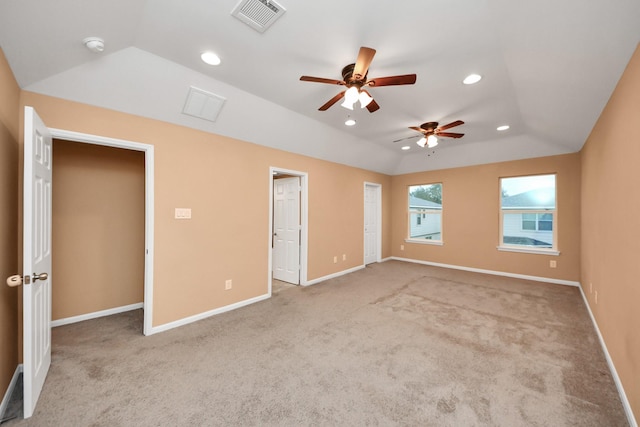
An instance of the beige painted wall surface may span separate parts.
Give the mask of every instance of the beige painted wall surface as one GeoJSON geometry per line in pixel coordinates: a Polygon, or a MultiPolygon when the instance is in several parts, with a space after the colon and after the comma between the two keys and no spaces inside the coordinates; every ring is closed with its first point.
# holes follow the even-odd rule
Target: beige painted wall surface
{"type": "Polygon", "coordinates": [[[52,318],[55,320],[143,302],[144,278],[144,202],[145,198],[144,153],[136,151],[58,140],[53,140],[53,211],[52,237],[53,259],[52,318]]]}
{"type": "MultiPolygon", "coordinates": [[[[267,293],[269,228],[269,166],[309,173],[309,254],[308,281],[361,265],[363,260],[364,181],[381,183],[383,187],[383,216],[388,215],[390,177],[383,175],[294,154],[170,124],[23,91],[20,103],[32,106],[50,127],[152,144],[155,148],[155,210],[154,327],[267,293]],[[192,220],[174,220],[175,207],[192,208],[192,220]],[[333,264],[333,255],[347,254],[347,260],[333,264]],[[233,290],[224,291],[225,279],[233,279],[233,290]]],[[[382,257],[390,256],[389,238],[390,229],[384,226],[382,257]]]]}
{"type": "Polygon", "coordinates": [[[17,346],[18,336],[18,293],[22,288],[10,288],[4,284],[8,276],[19,273],[18,268],[18,211],[17,207],[18,199],[18,110],[20,90],[9,67],[2,50],[0,48],[0,401],[4,396],[5,392],[18,365],[18,350],[17,346]]]}
{"type": "Polygon", "coordinates": [[[580,281],[580,159],[578,154],[564,155],[410,174],[392,176],[392,216],[392,255],[398,257],[510,273],[572,281],[580,281]],[[499,235],[500,178],[513,176],[557,173],[557,224],[559,256],[498,251],[499,235]],[[443,235],[444,245],[440,246],[404,242],[407,235],[407,205],[408,185],[443,183],[443,235]],[[550,268],[550,260],[557,260],[557,268],[550,268]]]}
{"type": "Polygon", "coordinates": [[[633,410],[636,420],[640,420],[640,293],[640,193],[638,186],[640,179],[640,129],[638,125],[640,116],[640,46],[632,58],[601,116],[582,150],[582,285],[633,410]],[[597,291],[598,297],[597,303],[595,297],[597,291]]]}
{"type": "Polygon", "coordinates": [[[1,282],[0,287],[0,399],[3,397],[18,364],[18,351],[17,347],[18,331],[18,312],[17,307],[18,293],[22,288],[9,288],[4,283],[6,277],[18,273],[17,245],[18,241],[18,212],[17,208],[18,198],[18,131],[19,125],[18,107],[20,90],[10,69],[2,50],[0,49],[0,207],[0,278],[1,282]]]}

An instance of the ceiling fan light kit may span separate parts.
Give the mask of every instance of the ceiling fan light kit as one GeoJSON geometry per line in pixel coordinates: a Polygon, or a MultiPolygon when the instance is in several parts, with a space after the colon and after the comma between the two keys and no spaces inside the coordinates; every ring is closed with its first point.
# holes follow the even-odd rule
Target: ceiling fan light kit
{"type": "MultiPolygon", "coordinates": [[[[414,84],[416,80],[416,74],[411,74],[368,79],[369,67],[376,52],[373,48],[361,47],[355,63],[345,66],[341,72],[343,80],[339,80],[302,75],[300,81],[313,82],[345,86],[347,89],[337,94],[318,109],[321,111],[325,111],[343,98],[342,107],[353,111],[355,103],[360,102],[362,108],[367,108],[370,113],[377,111],[380,107],[365,88],[369,87],[414,84]]],[[[433,148],[437,146],[439,137],[460,138],[465,134],[444,131],[452,127],[464,124],[461,120],[458,120],[439,127],[438,122],[427,122],[417,127],[409,127],[423,134],[421,138],[416,142],[422,148],[426,147],[433,148]]],[[[465,84],[477,83],[482,77],[477,74],[472,74],[463,80],[465,84]]],[[[354,125],[356,121],[349,118],[344,124],[348,126],[354,125]],[[350,120],[354,123],[349,124],[350,120]]],[[[402,150],[408,150],[410,146],[404,146],[402,150]]]]}
{"type": "Polygon", "coordinates": [[[320,111],[325,111],[343,98],[345,98],[341,105],[345,108],[352,110],[355,103],[359,101],[362,108],[366,108],[371,114],[380,108],[371,95],[365,88],[370,87],[414,84],[416,81],[416,74],[392,76],[372,79],[367,78],[369,67],[377,50],[366,47],[361,47],[355,63],[345,66],[342,70],[342,74],[343,80],[339,80],[308,76],[301,76],[299,80],[304,81],[338,85],[346,86],[347,89],[339,93],[332,98],[319,108],[320,111]]]}

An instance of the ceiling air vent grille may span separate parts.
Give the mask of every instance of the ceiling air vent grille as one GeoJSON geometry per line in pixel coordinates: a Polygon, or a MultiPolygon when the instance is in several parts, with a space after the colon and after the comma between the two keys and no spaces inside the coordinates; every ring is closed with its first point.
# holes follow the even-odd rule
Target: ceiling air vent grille
{"type": "Polygon", "coordinates": [[[276,21],[281,16],[286,12],[286,9],[279,4],[272,0],[241,0],[232,11],[231,14],[257,31],[262,33],[276,21]]]}
{"type": "Polygon", "coordinates": [[[216,119],[226,99],[214,94],[192,86],[188,93],[186,102],[182,112],[187,115],[214,122],[216,119]]]}

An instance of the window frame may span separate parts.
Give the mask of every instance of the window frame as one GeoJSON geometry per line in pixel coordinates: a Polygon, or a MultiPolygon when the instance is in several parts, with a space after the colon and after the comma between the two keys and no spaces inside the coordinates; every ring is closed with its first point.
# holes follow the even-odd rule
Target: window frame
{"type": "MultiPolygon", "coordinates": [[[[519,176],[499,177],[499,243],[497,247],[499,251],[519,252],[550,255],[559,255],[557,234],[558,224],[558,209],[557,188],[558,178],[557,173],[544,173],[519,176]],[[548,175],[554,175],[554,208],[504,208],[502,205],[503,180],[511,178],[522,178],[531,177],[546,176],[548,175]],[[552,238],[551,247],[537,247],[530,245],[521,245],[504,243],[504,237],[505,216],[508,214],[535,214],[535,230],[528,230],[523,227],[524,218],[520,218],[520,228],[523,231],[538,232],[550,232],[552,238]],[[551,230],[540,230],[540,217],[546,214],[551,214],[551,230]]],[[[549,220],[543,220],[545,223],[549,220]]]]}
{"type": "Polygon", "coordinates": [[[407,186],[407,196],[405,208],[407,209],[407,236],[404,241],[407,243],[412,243],[432,245],[443,245],[444,243],[443,237],[444,235],[443,231],[444,203],[443,189],[444,187],[442,182],[432,182],[434,183],[413,184],[407,186]],[[411,209],[410,205],[411,189],[415,187],[431,186],[434,185],[439,185],[443,203],[441,203],[440,208],[433,208],[411,209]],[[421,238],[411,237],[412,215],[416,215],[418,225],[421,225],[427,219],[429,215],[440,215],[440,228],[439,233],[441,237],[437,240],[433,239],[432,236],[421,238]]]}

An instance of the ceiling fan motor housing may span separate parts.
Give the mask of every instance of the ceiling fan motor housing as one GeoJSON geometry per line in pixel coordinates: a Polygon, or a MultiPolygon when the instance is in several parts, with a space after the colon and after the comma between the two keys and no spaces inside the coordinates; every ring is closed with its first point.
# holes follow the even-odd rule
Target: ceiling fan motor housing
{"type": "Polygon", "coordinates": [[[355,68],[355,63],[353,63],[346,66],[342,69],[342,76],[345,83],[350,84],[359,83],[361,87],[362,85],[366,80],[366,75],[359,79],[355,78],[353,78],[353,72],[355,68]]]}

